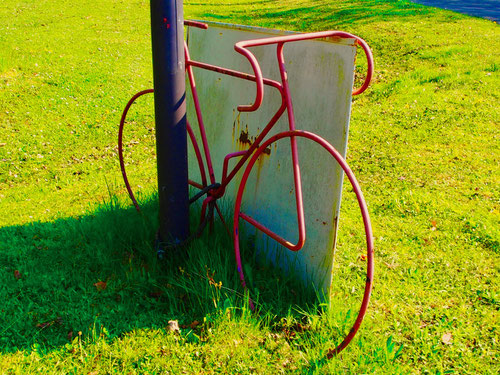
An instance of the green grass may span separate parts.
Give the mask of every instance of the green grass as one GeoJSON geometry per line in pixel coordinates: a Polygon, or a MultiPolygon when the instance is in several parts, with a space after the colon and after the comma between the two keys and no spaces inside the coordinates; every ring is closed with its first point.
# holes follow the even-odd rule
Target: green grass
{"type": "Polygon", "coordinates": [[[358,240],[359,219],[350,191],[345,192],[336,267],[334,296],[329,309],[293,280],[254,264],[251,247],[246,248],[247,267],[256,267],[252,275],[253,290],[260,290],[258,315],[249,313],[234,269],[231,242],[219,227],[213,236],[205,235],[189,249],[189,257],[179,255],[162,264],[153,256],[156,219],[154,137],[152,98],[142,100],[130,114],[126,148],[133,187],[142,197],[144,216],[131,209],[122,183],[116,153],[117,124],[123,106],[133,93],[152,86],[148,0],[5,1],[0,5],[0,299],[0,373],[14,373],[200,373],[472,373],[499,373],[499,306],[499,165],[500,30],[492,22],[400,1],[287,1],[185,2],[185,18],[208,19],[303,31],[340,29],[358,34],[372,46],[377,67],[371,89],[354,100],[350,131],[348,159],[361,184],[370,209],[376,244],[376,279],[369,312],[355,341],[339,356],[325,362],[324,357],[351,321],[363,269],[358,240]],[[185,327],[178,336],[165,330],[170,319],[185,327]]]}

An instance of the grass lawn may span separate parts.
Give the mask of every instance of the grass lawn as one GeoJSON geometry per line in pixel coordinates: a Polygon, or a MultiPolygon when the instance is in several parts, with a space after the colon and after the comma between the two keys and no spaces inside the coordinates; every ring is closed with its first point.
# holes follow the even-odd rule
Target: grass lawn
{"type": "Polygon", "coordinates": [[[347,159],[359,180],[369,206],[375,238],[376,278],[367,317],[352,344],[340,356],[324,359],[350,325],[359,299],[363,264],[357,231],[359,219],[350,191],[345,192],[331,306],[327,306],[292,279],[254,263],[250,247],[244,255],[256,290],[260,290],[257,314],[249,312],[234,266],[231,241],[220,226],[191,245],[188,257],[181,254],[161,263],[154,254],[156,219],[153,98],[144,99],[131,110],[126,147],[133,190],[138,191],[145,211],[139,216],[131,206],[122,182],[117,157],[117,126],[122,108],[135,92],[152,87],[149,0],[121,0],[4,0],[0,5],[0,295],[0,373],[345,373],[374,373],[499,374],[500,197],[499,144],[500,106],[500,29],[496,23],[398,0],[185,1],[185,17],[301,31],[337,29],[355,33],[371,44],[377,68],[371,88],[353,102],[347,159]],[[169,320],[178,320],[181,334],[169,333],[169,320]]]}

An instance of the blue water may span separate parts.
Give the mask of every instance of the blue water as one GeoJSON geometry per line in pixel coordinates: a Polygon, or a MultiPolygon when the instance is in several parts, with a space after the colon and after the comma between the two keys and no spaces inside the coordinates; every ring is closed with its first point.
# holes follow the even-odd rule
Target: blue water
{"type": "Polygon", "coordinates": [[[488,19],[496,22],[500,22],[500,0],[412,0],[413,2],[425,5],[437,7],[454,11],[474,16],[488,19]]]}

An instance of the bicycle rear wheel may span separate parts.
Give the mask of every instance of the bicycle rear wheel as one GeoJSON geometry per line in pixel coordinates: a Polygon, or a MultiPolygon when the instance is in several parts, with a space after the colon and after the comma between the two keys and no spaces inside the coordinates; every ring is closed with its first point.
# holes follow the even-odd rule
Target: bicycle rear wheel
{"type": "MultiPolygon", "coordinates": [[[[139,92],[130,99],[123,111],[122,114],[119,126],[118,139],[118,152],[121,171],[124,182],[129,196],[137,211],[140,212],[140,208],[130,185],[126,171],[123,146],[123,135],[127,117],[128,111],[138,98],[147,94],[153,93],[154,89],[148,89],[139,92]]],[[[201,190],[207,186],[206,174],[202,156],[193,131],[187,122],[187,132],[196,156],[198,164],[201,182],[197,182],[190,180],[188,181],[190,185],[195,187],[201,190]]]]}

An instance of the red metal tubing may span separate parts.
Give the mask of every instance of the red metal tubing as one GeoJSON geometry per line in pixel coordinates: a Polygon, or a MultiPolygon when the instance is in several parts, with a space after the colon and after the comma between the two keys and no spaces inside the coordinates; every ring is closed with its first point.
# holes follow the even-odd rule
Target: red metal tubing
{"type": "MultiPolygon", "coordinates": [[[[206,186],[207,186],[207,182],[204,165],[201,153],[193,131],[189,123],[190,122],[186,120],[186,125],[187,131],[192,143],[198,163],[200,167],[200,171],[202,182],[202,188],[206,186]]],[[[192,185],[195,186],[197,185],[192,185]]]]}
{"type": "MultiPolygon", "coordinates": [[[[205,63],[190,59],[188,62],[186,58],[186,64],[195,67],[216,72],[218,73],[227,75],[246,80],[255,82],[257,78],[253,75],[246,73],[205,63]]],[[[271,79],[263,78],[263,84],[273,87],[277,89],[282,93],[282,87],[281,83],[271,79]]]]}
{"type": "Polygon", "coordinates": [[[194,76],[190,62],[189,50],[186,42],[184,42],[185,61],[185,65],[191,89],[192,96],[199,127],[200,134],[202,139],[202,143],[205,155],[210,181],[211,185],[215,183],[215,178],[210,151],[207,139],[199,100],[196,88],[196,84],[194,76]]]}
{"type": "Polygon", "coordinates": [[[184,25],[187,26],[196,27],[202,29],[208,29],[208,25],[205,23],[197,21],[189,20],[184,20],[184,25]]]}
{"type": "MultiPolygon", "coordinates": [[[[123,111],[120,122],[118,136],[118,150],[120,167],[122,175],[127,191],[132,202],[137,211],[140,212],[140,208],[130,185],[126,171],[123,152],[123,133],[127,115],[130,108],[135,101],[140,97],[146,94],[155,92],[153,89],[149,89],[138,92],[130,99],[123,111]]],[[[202,183],[201,185],[191,180],[187,180],[189,184],[197,188],[202,189],[207,185],[207,181],[203,161],[199,147],[189,122],[187,122],[186,125],[187,131],[192,143],[197,159],[200,171],[200,175],[202,179],[202,183]]]]}
{"type": "Polygon", "coordinates": [[[249,151],[245,150],[244,151],[240,151],[232,153],[226,155],[224,159],[223,166],[222,179],[220,180],[224,181],[225,180],[227,176],[228,166],[229,160],[232,158],[244,156],[249,151]]]}
{"type": "MultiPolygon", "coordinates": [[[[297,244],[292,246],[284,245],[292,251],[299,251],[303,246],[306,239],[306,229],[305,225],[303,201],[301,178],[298,151],[295,137],[291,136],[290,141],[293,169],[295,192],[295,196],[297,212],[299,238],[297,244]]],[[[287,107],[289,127],[291,131],[295,130],[295,119],[292,100],[289,86],[283,52],[284,43],[277,43],[277,56],[281,78],[283,86],[283,90],[284,100],[287,107]]]]}
{"type": "Polygon", "coordinates": [[[348,178],[352,186],[358,202],[362,216],[365,232],[365,236],[367,247],[367,274],[364,293],[361,305],[355,321],[347,336],[343,340],[337,347],[329,351],[329,355],[336,354],[343,350],[351,341],[357,332],[366,313],[371,293],[374,271],[374,258],[373,237],[368,210],[360,187],[352,171],[347,163],[336,149],[325,140],[317,135],[312,133],[300,130],[296,130],[279,133],[265,141],[254,153],[245,170],[237,193],[233,222],[233,228],[235,255],[238,273],[243,287],[246,288],[246,286],[241,259],[239,243],[239,219],[242,218],[246,220],[247,215],[240,212],[243,193],[251,170],[257,159],[269,145],[283,138],[290,137],[301,137],[310,139],[319,144],[334,157],[341,167],[348,178]]]}
{"type": "Polygon", "coordinates": [[[357,44],[361,46],[364,52],[367,59],[367,71],[365,79],[362,86],[352,92],[352,96],[358,95],[364,92],[369,86],[373,75],[374,67],[374,61],[372,52],[370,48],[366,42],[362,39],[354,36],[357,44]]]}
{"type": "Polygon", "coordinates": [[[263,94],[263,86],[261,70],[256,58],[247,48],[251,47],[268,45],[273,44],[282,44],[290,42],[325,38],[332,37],[351,38],[356,40],[356,43],[362,47],[367,57],[368,66],[365,80],[363,84],[360,88],[353,91],[353,95],[358,95],[365,91],[368,86],[372,78],[374,65],[372,52],[366,42],[357,36],[346,32],[338,31],[325,31],[319,32],[281,36],[275,37],[263,38],[237,42],[234,47],[236,51],[246,57],[249,61],[255,74],[257,87],[256,98],[253,104],[248,106],[241,106],[237,108],[240,110],[249,111],[253,111],[257,110],[262,102],[263,94]]]}
{"type": "Polygon", "coordinates": [[[294,244],[275,233],[254,219],[250,216],[244,213],[240,212],[239,217],[254,226],[261,231],[276,241],[290,250],[295,252],[302,249],[305,242],[305,225],[301,229],[299,223],[299,238],[296,244],[294,244]],[[303,233],[301,237],[301,232],[303,233]]]}
{"type": "Polygon", "coordinates": [[[123,153],[123,131],[127,114],[130,108],[137,98],[146,94],[155,92],[153,89],[148,89],[139,92],[132,97],[127,104],[122,114],[119,127],[118,138],[118,150],[120,166],[124,182],[129,195],[137,211],[140,212],[140,208],[134,195],[129,182],[125,168],[123,153]]]}
{"type": "Polygon", "coordinates": [[[188,184],[201,190],[206,186],[203,186],[203,185],[189,179],[188,180],[188,184]]]}
{"type": "Polygon", "coordinates": [[[259,108],[262,103],[263,97],[263,77],[261,69],[259,64],[257,60],[253,54],[247,52],[244,48],[239,46],[239,43],[235,43],[234,49],[239,53],[246,57],[249,61],[251,65],[255,75],[256,81],[257,86],[256,97],[253,104],[249,105],[241,105],[236,108],[241,112],[248,112],[255,111],[259,108]]]}

